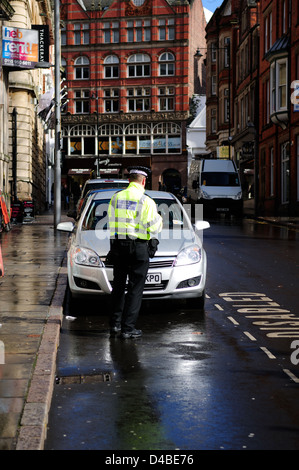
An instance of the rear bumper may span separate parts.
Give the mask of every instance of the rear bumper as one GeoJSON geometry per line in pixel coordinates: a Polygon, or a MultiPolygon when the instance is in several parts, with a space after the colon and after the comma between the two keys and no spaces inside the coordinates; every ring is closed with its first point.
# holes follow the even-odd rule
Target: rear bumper
{"type": "Polygon", "coordinates": [[[241,214],[243,210],[243,200],[236,200],[229,198],[221,198],[205,199],[201,198],[199,201],[200,204],[203,204],[204,214],[205,212],[210,213],[228,213],[241,214]]]}

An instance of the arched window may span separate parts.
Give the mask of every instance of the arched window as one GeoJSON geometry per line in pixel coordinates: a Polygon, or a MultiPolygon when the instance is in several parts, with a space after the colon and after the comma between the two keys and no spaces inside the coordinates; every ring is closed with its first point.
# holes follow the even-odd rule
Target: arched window
{"type": "Polygon", "coordinates": [[[104,124],[99,127],[99,131],[98,132],[99,136],[122,135],[123,134],[123,130],[121,126],[116,124],[104,124]]]}
{"type": "Polygon", "coordinates": [[[151,126],[147,124],[143,123],[133,123],[128,125],[125,129],[125,148],[126,154],[151,154],[151,126]]]}
{"type": "Polygon", "coordinates": [[[79,124],[81,125],[76,125],[70,128],[69,135],[72,136],[94,136],[95,134],[95,130],[93,126],[89,125],[85,125],[79,124]]]}
{"type": "MultiPolygon", "coordinates": [[[[68,145],[66,148],[68,155],[76,156],[89,155],[95,155],[96,145],[96,138],[95,127],[88,125],[83,125],[79,124],[81,125],[76,125],[70,128],[68,132],[68,145]]],[[[62,134],[65,135],[65,133],[62,134]]]]}
{"type": "Polygon", "coordinates": [[[134,124],[130,124],[126,127],[125,132],[126,135],[151,135],[151,129],[149,125],[148,124],[140,123],[132,123],[134,124]]]}
{"type": "Polygon", "coordinates": [[[175,58],[173,54],[169,52],[165,52],[159,56],[159,75],[162,76],[173,76],[175,70],[174,66],[175,58]]]}
{"type": "Polygon", "coordinates": [[[153,132],[154,134],[158,134],[162,133],[163,134],[176,134],[180,135],[181,133],[181,128],[178,124],[170,122],[163,122],[155,125],[154,128],[153,132]]]}
{"type": "Polygon", "coordinates": [[[99,155],[107,155],[111,154],[114,155],[123,153],[123,130],[121,126],[116,124],[104,124],[99,127],[98,134],[99,155]]]}
{"type": "Polygon", "coordinates": [[[137,54],[131,55],[128,59],[128,77],[143,77],[150,76],[150,56],[146,54],[143,54],[139,53],[137,54]]]}
{"type": "Polygon", "coordinates": [[[182,135],[181,128],[178,124],[169,122],[163,122],[155,125],[153,129],[153,153],[157,154],[170,153],[181,153],[182,145],[182,135]]]}
{"type": "Polygon", "coordinates": [[[113,55],[108,55],[104,60],[104,77],[107,78],[118,78],[119,76],[119,60],[117,56],[113,55]]]}
{"type": "Polygon", "coordinates": [[[89,79],[89,60],[87,57],[83,56],[76,58],[74,65],[75,67],[75,79],[89,79]]]}

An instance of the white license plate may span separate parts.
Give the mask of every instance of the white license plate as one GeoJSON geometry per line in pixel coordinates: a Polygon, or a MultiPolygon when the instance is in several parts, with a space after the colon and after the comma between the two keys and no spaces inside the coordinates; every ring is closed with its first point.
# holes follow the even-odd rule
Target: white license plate
{"type": "Polygon", "coordinates": [[[148,273],[146,277],[146,284],[160,284],[162,279],[162,277],[161,273],[148,273]]]}
{"type": "Polygon", "coordinates": [[[226,211],[229,211],[229,208],[218,208],[215,210],[220,211],[224,211],[222,212],[226,211]]]}

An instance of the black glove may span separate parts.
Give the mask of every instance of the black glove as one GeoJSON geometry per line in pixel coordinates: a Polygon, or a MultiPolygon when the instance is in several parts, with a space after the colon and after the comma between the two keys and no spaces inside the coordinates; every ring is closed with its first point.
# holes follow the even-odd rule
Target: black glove
{"type": "Polygon", "coordinates": [[[153,238],[149,240],[148,245],[148,249],[149,257],[152,258],[153,258],[158,248],[159,240],[155,238],[153,238]]]}

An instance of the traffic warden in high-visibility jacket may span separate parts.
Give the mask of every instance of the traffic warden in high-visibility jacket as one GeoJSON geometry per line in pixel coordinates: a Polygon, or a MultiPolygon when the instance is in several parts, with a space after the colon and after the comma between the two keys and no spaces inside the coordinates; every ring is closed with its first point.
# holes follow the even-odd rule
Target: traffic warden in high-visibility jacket
{"type": "Polygon", "coordinates": [[[129,167],[129,184],[127,188],[114,194],[111,200],[108,211],[111,246],[110,254],[114,269],[112,297],[113,308],[110,331],[113,336],[121,333],[122,338],[135,338],[142,336],[142,331],[137,329],[135,325],[139,314],[146,277],[149,265],[149,245],[162,229],[162,219],[157,210],[157,206],[153,199],[144,194],[146,179],[150,174],[150,170],[145,167],[129,167]],[[126,283],[127,282],[127,291],[125,294],[126,283]]]}

